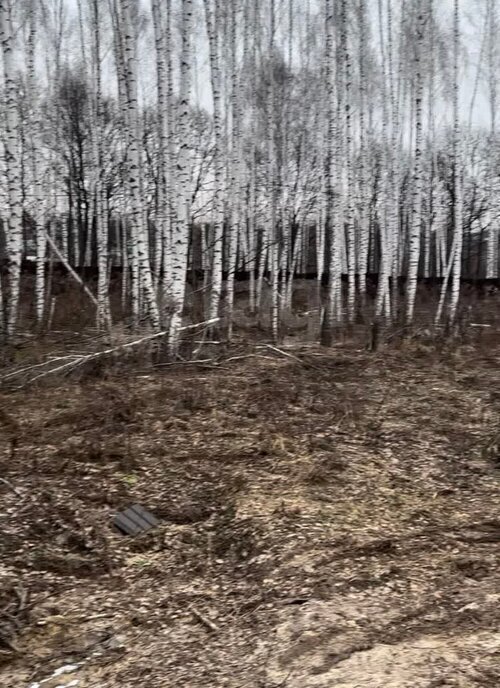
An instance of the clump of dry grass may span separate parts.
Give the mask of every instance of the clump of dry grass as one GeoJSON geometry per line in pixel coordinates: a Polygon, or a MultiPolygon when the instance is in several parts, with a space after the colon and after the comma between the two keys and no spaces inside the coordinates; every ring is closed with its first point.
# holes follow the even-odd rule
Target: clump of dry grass
{"type": "Polygon", "coordinates": [[[311,464],[304,473],[303,479],[304,483],[313,486],[324,486],[338,481],[342,479],[342,475],[346,468],[346,462],[332,452],[328,454],[323,454],[317,459],[311,459],[311,464]]]}

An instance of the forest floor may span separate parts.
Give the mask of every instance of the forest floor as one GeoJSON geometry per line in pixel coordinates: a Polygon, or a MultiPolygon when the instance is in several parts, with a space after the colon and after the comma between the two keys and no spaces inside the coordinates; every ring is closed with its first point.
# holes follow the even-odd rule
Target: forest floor
{"type": "Polygon", "coordinates": [[[0,685],[9,688],[71,686],[82,688],[132,687],[339,688],[499,687],[500,683],[500,347],[466,345],[440,348],[411,342],[401,348],[373,353],[347,346],[330,349],[308,346],[278,351],[264,345],[234,345],[217,364],[191,364],[109,375],[107,379],[71,377],[1,394],[0,477],[0,685]],[[162,525],[135,539],[121,535],[110,526],[114,514],[137,502],[160,518],[162,525]]]}

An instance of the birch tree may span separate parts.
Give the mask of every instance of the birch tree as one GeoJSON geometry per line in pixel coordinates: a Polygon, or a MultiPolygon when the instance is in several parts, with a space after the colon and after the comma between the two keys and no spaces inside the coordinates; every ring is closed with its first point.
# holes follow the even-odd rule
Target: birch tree
{"type": "Polygon", "coordinates": [[[500,52],[498,45],[500,38],[497,7],[497,0],[486,0],[487,32],[487,76],[490,118],[490,157],[488,169],[488,194],[490,206],[490,223],[488,231],[486,265],[486,278],[498,278],[498,236],[500,216],[500,202],[498,198],[500,191],[497,166],[499,161],[498,151],[496,120],[497,116],[498,84],[498,72],[500,68],[500,62],[499,58],[500,52]]]}
{"type": "Polygon", "coordinates": [[[93,175],[92,173],[91,194],[93,205],[93,212],[90,218],[94,220],[96,233],[98,280],[97,289],[97,323],[99,327],[106,325],[110,326],[109,292],[108,277],[108,214],[105,205],[106,200],[103,184],[103,165],[102,134],[100,128],[102,117],[101,41],[101,28],[102,16],[100,8],[103,4],[96,0],[91,0],[90,5],[91,27],[91,49],[92,81],[95,91],[95,97],[90,100],[90,126],[93,175]]]}
{"type": "Polygon", "coordinates": [[[359,208],[358,212],[359,224],[358,272],[360,276],[359,288],[362,300],[365,301],[366,285],[366,275],[368,266],[369,238],[368,189],[367,191],[368,181],[367,176],[368,170],[367,147],[366,109],[367,101],[367,73],[366,68],[368,47],[367,24],[367,9],[365,0],[359,0],[358,15],[358,44],[359,66],[359,152],[358,174],[359,194],[359,208]]]}
{"type": "Polygon", "coordinates": [[[462,260],[463,232],[463,215],[462,152],[459,100],[459,87],[460,23],[460,5],[459,0],[454,0],[453,19],[453,184],[454,192],[453,215],[453,253],[451,295],[449,313],[449,319],[452,323],[456,316],[460,287],[462,260]]]}
{"type": "Polygon", "coordinates": [[[229,70],[230,80],[230,111],[231,115],[230,148],[231,152],[228,217],[229,232],[228,273],[226,285],[226,297],[227,305],[226,312],[228,341],[232,336],[232,325],[234,301],[234,284],[237,265],[237,257],[240,241],[245,235],[241,226],[241,207],[243,191],[243,173],[241,131],[242,122],[243,82],[238,69],[237,46],[238,41],[237,20],[239,8],[237,0],[232,0],[229,4],[229,23],[230,27],[228,39],[230,48],[229,70]]]}
{"type": "Polygon", "coordinates": [[[415,116],[415,131],[412,206],[408,264],[406,320],[409,324],[413,320],[420,255],[422,220],[422,195],[423,179],[422,160],[423,152],[422,148],[423,140],[423,57],[426,19],[424,0],[418,0],[415,28],[415,54],[414,58],[415,78],[414,112],[415,116]]]}
{"type": "Polygon", "coordinates": [[[214,170],[215,184],[213,200],[213,230],[212,239],[213,243],[210,300],[208,319],[212,320],[218,317],[222,287],[223,265],[224,194],[225,186],[225,164],[223,130],[222,97],[222,73],[220,63],[220,28],[218,24],[221,16],[221,9],[220,0],[204,0],[206,22],[209,44],[209,53],[213,102],[213,116],[215,147],[214,152],[214,170]]]}
{"type": "Polygon", "coordinates": [[[341,0],[341,44],[344,78],[344,106],[345,158],[347,189],[344,220],[344,224],[347,237],[348,269],[348,314],[350,323],[354,320],[356,297],[356,285],[357,245],[354,222],[354,210],[353,206],[354,198],[353,151],[352,118],[352,68],[351,51],[349,43],[348,27],[347,0],[341,0]]]}
{"type": "Polygon", "coordinates": [[[23,218],[21,184],[21,172],[19,142],[19,120],[17,102],[16,66],[14,55],[14,33],[12,0],[0,0],[0,40],[2,49],[5,89],[5,131],[4,150],[7,179],[8,211],[6,243],[8,262],[8,283],[6,321],[6,331],[9,336],[13,335],[16,327],[20,292],[20,282],[23,234],[23,218]]]}
{"type": "Polygon", "coordinates": [[[192,30],[193,0],[181,0],[181,40],[178,131],[179,143],[176,180],[177,184],[177,193],[176,224],[172,231],[172,283],[170,295],[171,299],[171,317],[169,331],[169,346],[172,356],[177,352],[179,331],[181,324],[181,316],[184,302],[188,254],[188,243],[191,218],[191,206],[189,156],[190,118],[191,71],[192,59],[192,30]]]}
{"type": "MultiPolygon", "coordinates": [[[[151,7],[153,22],[156,64],[158,136],[158,175],[155,222],[154,273],[155,287],[158,289],[163,260],[163,252],[169,250],[169,223],[170,217],[167,207],[167,192],[166,188],[168,175],[167,165],[168,147],[168,136],[167,71],[167,55],[163,17],[159,0],[151,0],[151,7]]],[[[171,11],[167,7],[167,12],[171,11]]]]}
{"type": "Polygon", "coordinates": [[[271,329],[274,340],[277,341],[279,337],[279,252],[277,226],[277,213],[276,164],[277,166],[275,141],[276,123],[276,102],[275,98],[276,92],[274,61],[275,53],[275,35],[276,25],[275,0],[270,0],[269,11],[269,82],[266,106],[267,118],[267,180],[268,208],[267,221],[268,225],[267,236],[270,243],[269,252],[269,258],[271,278],[271,329]]]}
{"type": "Polygon", "coordinates": [[[29,156],[32,180],[30,211],[35,224],[36,262],[35,296],[36,304],[35,308],[37,322],[40,327],[43,321],[45,306],[45,273],[46,239],[43,225],[44,219],[43,213],[44,203],[42,177],[43,171],[42,166],[41,141],[40,92],[35,66],[37,38],[40,15],[38,0],[31,0],[28,7],[28,36],[26,50],[26,58],[27,82],[30,106],[29,127],[29,141],[30,147],[29,156]]]}
{"type": "Polygon", "coordinates": [[[137,62],[137,30],[132,3],[136,0],[120,0],[121,20],[121,29],[123,33],[124,67],[125,87],[127,107],[128,161],[128,180],[130,193],[132,233],[132,241],[138,260],[140,280],[144,302],[144,307],[154,329],[159,329],[160,323],[158,306],[154,290],[147,239],[147,230],[141,194],[141,168],[140,137],[138,109],[137,62]]]}

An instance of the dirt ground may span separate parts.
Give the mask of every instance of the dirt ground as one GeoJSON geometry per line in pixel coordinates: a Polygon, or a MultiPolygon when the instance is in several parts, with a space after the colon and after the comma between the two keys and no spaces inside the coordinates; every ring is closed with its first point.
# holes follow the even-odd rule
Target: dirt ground
{"type": "Polygon", "coordinates": [[[493,340],[486,345],[463,344],[439,349],[419,341],[374,354],[348,345],[325,349],[310,345],[279,351],[264,345],[234,345],[218,361],[112,373],[105,378],[80,374],[15,391],[0,393],[0,685],[8,688],[71,686],[82,688],[134,687],[343,688],[496,687],[500,685],[500,349],[493,340]],[[110,526],[114,514],[137,502],[159,517],[162,525],[137,539],[121,535],[110,526]]]}

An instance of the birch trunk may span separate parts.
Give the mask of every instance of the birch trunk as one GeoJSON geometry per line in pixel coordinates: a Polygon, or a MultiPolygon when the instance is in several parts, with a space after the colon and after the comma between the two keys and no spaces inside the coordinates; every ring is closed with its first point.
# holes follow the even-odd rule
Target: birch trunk
{"type": "Polygon", "coordinates": [[[354,321],[356,301],[356,271],[357,263],[353,200],[354,194],[354,181],[352,157],[352,150],[353,146],[352,135],[351,93],[352,89],[352,65],[348,31],[347,0],[341,0],[341,46],[343,62],[344,94],[344,110],[343,114],[345,135],[345,154],[346,180],[347,184],[344,220],[344,224],[347,240],[348,304],[348,318],[350,323],[354,321]]]}
{"type": "Polygon", "coordinates": [[[16,63],[14,57],[14,37],[12,19],[12,7],[11,0],[0,0],[0,40],[2,47],[5,87],[5,138],[4,143],[7,183],[8,211],[6,239],[6,246],[8,262],[8,286],[6,316],[6,330],[8,336],[13,336],[16,327],[19,303],[21,264],[23,237],[23,218],[21,180],[21,167],[18,134],[19,130],[19,117],[17,104],[16,63]]]}
{"type": "Polygon", "coordinates": [[[324,154],[323,166],[326,171],[326,206],[328,247],[329,255],[329,281],[328,302],[323,325],[324,343],[331,343],[334,321],[340,319],[339,308],[339,303],[341,296],[341,268],[338,224],[339,218],[337,213],[338,207],[334,200],[335,173],[334,144],[336,148],[339,144],[336,123],[335,92],[335,65],[334,42],[335,32],[333,0],[324,0],[325,32],[324,66],[326,91],[325,95],[326,105],[326,144],[324,154]]]}
{"type": "Polygon", "coordinates": [[[455,320],[460,290],[463,238],[463,202],[462,179],[462,161],[459,94],[459,63],[460,41],[459,0],[454,0],[453,25],[453,116],[454,123],[453,128],[453,175],[454,197],[453,213],[454,241],[454,248],[449,318],[450,324],[455,320]]]}
{"type": "Polygon", "coordinates": [[[430,69],[428,79],[429,79],[428,96],[428,144],[427,148],[428,162],[428,174],[427,211],[425,221],[425,243],[424,266],[424,277],[431,277],[431,263],[432,241],[435,231],[434,219],[435,205],[436,200],[434,191],[435,179],[435,110],[434,106],[435,96],[435,29],[434,0],[428,0],[428,15],[430,23],[429,52],[430,69]]]}
{"type": "Polygon", "coordinates": [[[383,1],[378,0],[378,17],[381,57],[382,80],[381,105],[382,110],[381,139],[382,147],[380,165],[380,201],[377,209],[380,249],[380,259],[377,294],[375,309],[375,319],[378,320],[384,313],[387,323],[391,318],[391,306],[389,284],[391,269],[391,240],[389,222],[390,207],[389,194],[389,185],[391,161],[389,157],[389,136],[388,132],[389,124],[388,61],[386,51],[389,41],[386,45],[384,26],[383,1]]]}
{"type": "Polygon", "coordinates": [[[231,149],[229,203],[229,240],[228,273],[226,285],[226,296],[227,306],[226,310],[228,341],[232,338],[232,324],[234,301],[234,286],[238,248],[238,244],[241,229],[240,225],[241,209],[242,181],[241,160],[243,152],[241,145],[241,105],[242,89],[238,71],[237,54],[237,27],[238,5],[237,0],[230,0],[230,31],[229,40],[230,50],[229,63],[231,98],[230,106],[231,110],[231,149]]]}
{"type": "MultiPolygon", "coordinates": [[[[260,277],[261,258],[258,254],[258,236],[259,232],[257,214],[258,195],[257,190],[257,157],[258,151],[256,137],[250,137],[249,183],[247,220],[249,236],[250,261],[249,308],[251,315],[255,315],[257,310],[260,306],[260,299],[262,291],[262,281],[260,277]]],[[[244,44],[248,45],[250,35],[252,36],[249,83],[251,90],[255,92],[257,80],[258,58],[258,51],[259,47],[258,40],[258,34],[260,6],[260,0],[253,0],[253,3],[247,3],[248,10],[247,25],[244,44]]],[[[252,98],[249,119],[249,127],[255,127],[257,119],[257,109],[255,98],[252,98]]]]}
{"type": "Polygon", "coordinates": [[[217,21],[220,16],[220,0],[204,0],[207,32],[209,41],[209,53],[213,102],[213,114],[215,146],[214,153],[214,164],[215,186],[213,200],[213,234],[212,273],[208,319],[212,320],[218,317],[222,288],[223,264],[224,197],[225,181],[224,147],[222,105],[222,73],[220,65],[220,28],[217,21]]]}
{"type": "Polygon", "coordinates": [[[168,235],[168,226],[169,214],[167,210],[166,180],[168,175],[166,165],[168,144],[167,115],[168,110],[167,101],[166,51],[162,12],[159,0],[151,0],[151,6],[155,45],[157,93],[158,141],[158,174],[156,188],[156,212],[154,220],[155,230],[154,261],[154,282],[156,292],[158,288],[163,260],[163,251],[167,249],[165,239],[168,235]]]}
{"type": "MultiPolygon", "coordinates": [[[[113,46],[117,73],[118,101],[120,114],[118,122],[122,131],[127,147],[130,134],[128,115],[128,99],[129,85],[127,79],[127,74],[125,56],[123,22],[122,14],[118,0],[113,0],[112,9],[113,33],[113,46]]],[[[130,269],[130,294],[133,327],[138,327],[140,318],[140,302],[139,259],[138,247],[133,229],[127,217],[123,215],[121,222],[122,234],[122,262],[124,271],[130,269]]],[[[124,193],[121,208],[123,214],[128,211],[129,200],[131,196],[130,191],[130,176],[126,170],[121,182],[124,193]]],[[[126,283],[126,275],[124,274],[124,286],[126,283]]]]}
{"type": "Polygon", "coordinates": [[[279,253],[277,224],[276,169],[277,165],[275,140],[276,122],[276,108],[275,93],[276,89],[274,72],[275,42],[275,0],[270,0],[269,55],[269,86],[267,100],[267,142],[267,185],[269,201],[268,218],[268,235],[270,242],[269,250],[271,279],[271,327],[273,339],[276,343],[279,338],[279,253]]]}
{"type": "Polygon", "coordinates": [[[416,39],[414,65],[415,73],[415,97],[414,102],[415,124],[415,141],[413,174],[412,213],[410,233],[407,284],[407,296],[406,317],[407,323],[411,323],[413,319],[419,267],[422,220],[422,188],[423,184],[422,163],[422,154],[423,124],[422,120],[423,108],[423,65],[422,61],[423,55],[425,31],[425,15],[423,7],[423,0],[419,0],[419,5],[416,20],[416,39]]]}
{"type": "Polygon", "coordinates": [[[101,68],[101,45],[100,26],[101,20],[99,0],[91,0],[91,32],[92,80],[95,90],[95,96],[90,105],[91,138],[92,158],[92,181],[90,191],[94,198],[94,211],[96,234],[98,276],[97,295],[98,306],[97,313],[97,323],[98,327],[111,325],[110,319],[108,269],[108,228],[107,217],[103,205],[103,188],[102,181],[103,165],[102,138],[100,132],[100,124],[102,120],[102,91],[101,68]]]}
{"type": "Polygon", "coordinates": [[[165,227],[165,231],[163,251],[163,281],[162,290],[163,304],[167,304],[172,292],[173,231],[177,224],[176,192],[177,188],[175,168],[176,147],[175,142],[176,133],[175,128],[176,115],[177,111],[175,106],[174,97],[173,62],[172,57],[173,53],[172,46],[173,41],[172,26],[172,0],[166,0],[165,6],[166,16],[165,41],[166,57],[166,105],[165,122],[167,133],[166,148],[162,151],[165,158],[165,188],[167,220],[165,227]]]}
{"type": "Polygon", "coordinates": [[[359,180],[359,238],[358,271],[360,278],[360,289],[361,299],[365,301],[366,287],[366,275],[368,268],[369,236],[369,220],[368,197],[367,189],[368,185],[367,173],[368,169],[368,159],[366,125],[366,108],[367,86],[366,63],[367,39],[367,17],[366,0],[360,0],[359,5],[358,23],[359,43],[359,130],[360,144],[358,176],[359,180]]]}
{"type": "Polygon", "coordinates": [[[488,178],[488,201],[490,205],[490,225],[488,230],[486,274],[486,278],[498,278],[498,242],[500,202],[498,198],[500,191],[497,177],[498,149],[496,138],[497,90],[498,71],[500,67],[498,56],[499,26],[497,12],[497,0],[487,0],[488,32],[488,51],[487,64],[490,116],[490,132],[488,178]]]}
{"type": "Polygon", "coordinates": [[[149,257],[147,230],[141,192],[141,163],[138,106],[137,65],[137,37],[133,17],[133,11],[131,0],[121,0],[125,69],[125,75],[127,87],[128,149],[128,174],[130,192],[132,232],[134,248],[138,257],[140,282],[144,301],[144,307],[153,328],[158,331],[160,327],[160,322],[158,306],[155,295],[149,257]]]}
{"type": "Polygon", "coordinates": [[[176,177],[178,202],[176,216],[176,224],[172,234],[172,285],[171,289],[172,307],[172,314],[169,331],[169,347],[172,355],[176,354],[179,342],[179,332],[184,303],[188,256],[188,243],[191,218],[191,201],[189,155],[190,121],[191,68],[192,60],[192,38],[191,33],[193,9],[193,0],[182,0],[181,7],[181,46],[180,69],[179,108],[178,130],[179,134],[179,146],[176,177]]]}
{"type": "Polygon", "coordinates": [[[44,206],[41,165],[39,165],[40,151],[39,147],[41,124],[39,101],[39,89],[36,78],[35,57],[35,50],[39,17],[37,0],[31,0],[29,10],[29,30],[27,52],[27,77],[31,103],[30,118],[30,163],[32,178],[32,199],[31,212],[35,226],[36,260],[35,295],[36,304],[35,308],[37,324],[40,328],[43,320],[45,305],[45,273],[46,239],[43,224],[44,220],[42,210],[44,206]]]}

